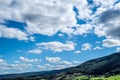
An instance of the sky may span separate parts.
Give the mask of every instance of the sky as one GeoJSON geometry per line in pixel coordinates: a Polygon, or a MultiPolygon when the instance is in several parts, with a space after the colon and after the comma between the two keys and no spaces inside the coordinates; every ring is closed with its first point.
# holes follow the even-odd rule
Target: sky
{"type": "Polygon", "coordinates": [[[43,71],[65,69],[64,68],[76,66],[88,60],[104,56],[120,51],[120,1],[118,0],[63,0],[0,0],[0,75],[3,74],[30,72],[43,71]]]}

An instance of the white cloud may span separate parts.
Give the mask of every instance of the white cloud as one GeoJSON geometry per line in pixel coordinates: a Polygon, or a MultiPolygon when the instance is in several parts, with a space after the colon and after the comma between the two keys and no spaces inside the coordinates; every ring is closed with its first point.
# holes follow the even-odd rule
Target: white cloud
{"type": "Polygon", "coordinates": [[[24,62],[40,62],[42,60],[36,59],[30,59],[20,56],[22,57],[19,57],[20,60],[24,62]]]}
{"type": "Polygon", "coordinates": [[[45,66],[37,65],[36,67],[40,69],[45,69],[46,67],[45,66]]]}
{"type": "Polygon", "coordinates": [[[54,66],[49,64],[45,64],[45,67],[50,68],[54,68],[54,66]]]}
{"type": "Polygon", "coordinates": [[[106,47],[111,47],[120,46],[120,40],[114,39],[107,39],[103,40],[103,46],[106,47]]]}
{"type": "Polygon", "coordinates": [[[72,62],[66,61],[62,61],[58,63],[54,68],[55,69],[59,69],[57,70],[62,69],[75,66],[77,65],[73,65],[72,62]]]}
{"type": "Polygon", "coordinates": [[[16,63],[10,64],[3,62],[5,63],[0,64],[0,70],[23,70],[24,69],[32,66],[32,64],[24,63],[16,63]]]}
{"type": "MultiPolygon", "coordinates": [[[[32,34],[41,34],[51,36],[55,34],[59,31],[63,32],[64,33],[70,34],[74,34],[74,30],[73,27],[75,27],[77,22],[76,18],[76,14],[73,10],[74,5],[78,10],[79,15],[77,16],[79,19],[83,19],[88,20],[86,19],[91,19],[91,16],[92,10],[89,8],[87,0],[69,0],[55,0],[57,1],[48,0],[40,1],[42,0],[37,0],[33,2],[32,0],[21,0],[13,1],[15,0],[11,0],[9,1],[0,1],[2,7],[0,9],[0,21],[3,22],[5,21],[3,20],[11,20],[21,22],[23,22],[27,24],[27,27],[25,27],[26,31],[27,32],[31,35],[32,34]]],[[[32,39],[30,38],[31,41],[34,41],[33,37],[32,39]]],[[[88,31],[88,30],[89,29],[85,30],[88,31]]],[[[83,29],[82,31],[84,32],[83,29]]],[[[80,32],[79,34],[81,34],[80,32]]],[[[80,29],[81,31],[81,28],[80,29]]],[[[78,31],[77,32],[78,34],[78,31]]]]}
{"type": "Polygon", "coordinates": [[[59,37],[63,37],[65,35],[60,33],[58,35],[59,37]]]}
{"type": "Polygon", "coordinates": [[[97,46],[92,49],[94,50],[98,50],[103,49],[101,47],[97,46]]]}
{"type": "Polygon", "coordinates": [[[112,6],[113,4],[114,6],[114,3],[118,0],[112,0],[108,2],[107,0],[101,1],[103,0],[93,0],[93,1],[96,6],[107,7],[108,8],[112,6]]]}
{"type": "Polygon", "coordinates": [[[72,65],[72,63],[68,61],[62,61],[60,62],[59,63],[59,64],[64,65],[72,65]]]}
{"type": "Polygon", "coordinates": [[[79,25],[74,33],[75,35],[79,35],[77,34],[81,35],[85,34],[90,33],[90,32],[93,28],[94,27],[90,24],[82,24],[84,25],[79,25]]]}
{"type": "Polygon", "coordinates": [[[51,63],[57,63],[62,59],[59,57],[46,57],[46,61],[50,62],[51,63]]]}
{"type": "Polygon", "coordinates": [[[41,54],[42,52],[42,50],[38,49],[35,49],[27,51],[30,53],[37,54],[41,54]]]}
{"type": "MultiPolygon", "coordinates": [[[[7,34],[1,36],[1,37],[10,38],[16,38],[19,40],[28,40],[27,36],[33,34],[39,34],[51,36],[55,34],[60,31],[60,32],[67,33],[68,35],[72,34],[79,35],[87,34],[88,33],[92,30],[93,26],[93,24],[91,27],[91,22],[88,21],[88,20],[92,21],[95,25],[97,23],[96,19],[99,16],[105,11],[111,9],[119,9],[120,4],[119,3],[115,4],[116,0],[112,0],[108,2],[107,0],[102,1],[100,0],[93,0],[94,3],[90,5],[89,4],[87,1],[87,0],[65,0],[55,0],[57,1],[49,0],[43,0],[45,1],[38,0],[34,1],[30,0],[16,0],[18,1],[10,0],[11,1],[3,0],[5,1],[0,1],[0,6],[1,4],[0,11],[0,22],[2,23],[6,22],[3,20],[11,20],[21,22],[23,22],[27,24],[27,27],[25,27],[27,34],[23,32],[18,29],[18,32],[22,34],[17,36],[14,33],[14,36],[11,36],[7,34]],[[73,10],[73,7],[76,7],[78,11],[77,19],[81,19],[83,20],[88,22],[86,23],[88,24],[79,25],[79,27],[78,27],[76,18],[76,14],[73,10]],[[99,8],[97,8],[96,12],[93,13],[92,9],[93,8],[99,6],[99,8]],[[114,4],[115,6],[115,7],[113,6],[114,4]],[[73,28],[76,27],[76,29],[73,28]],[[91,7],[92,5],[92,8],[91,7]]],[[[101,28],[95,28],[95,33],[99,36],[105,36],[106,32],[102,31],[101,28]]],[[[119,19],[117,19],[116,18],[115,23],[119,24],[119,19]]],[[[34,37],[32,37],[28,38],[32,41],[34,41],[34,37]]],[[[100,23],[98,23],[99,24],[95,26],[99,26],[100,23]]],[[[4,33],[6,33],[5,31],[4,33]]],[[[9,31],[8,33],[10,33],[9,31]]]]}
{"type": "Polygon", "coordinates": [[[99,37],[106,36],[106,31],[105,33],[103,25],[98,25],[100,26],[95,26],[94,33],[99,37]]]}
{"type": "Polygon", "coordinates": [[[56,52],[62,52],[63,50],[67,51],[71,51],[75,49],[75,43],[71,42],[63,43],[55,41],[51,42],[47,42],[37,43],[36,45],[43,48],[47,50],[50,50],[56,52]]]}
{"type": "Polygon", "coordinates": [[[120,47],[117,47],[115,52],[120,52],[120,47]]]}
{"type": "Polygon", "coordinates": [[[79,50],[74,51],[75,54],[78,54],[82,52],[79,50]]]}
{"type": "Polygon", "coordinates": [[[18,49],[19,50],[15,50],[20,53],[20,52],[24,52],[23,51],[18,49]]]}
{"type": "Polygon", "coordinates": [[[79,65],[83,62],[79,61],[73,60],[73,64],[74,63],[78,65],[79,65]]]}
{"type": "Polygon", "coordinates": [[[5,62],[5,60],[1,59],[0,60],[0,64],[5,62]]]}
{"type": "Polygon", "coordinates": [[[82,45],[82,49],[80,50],[86,51],[87,50],[91,50],[92,46],[90,43],[85,43],[82,45]]]}
{"type": "Polygon", "coordinates": [[[6,67],[6,69],[13,70],[23,70],[23,69],[33,66],[30,64],[21,63],[19,64],[9,64],[9,67],[6,67]]]}
{"type": "Polygon", "coordinates": [[[19,40],[28,40],[28,35],[24,32],[23,32],[20,30],[16,28],[9,28],[4,26],[0,26],[0,37],[8,38],[13,39],[11,38],[15,38],[19,40]]]}
{"type": "Polygon", "coordinates": [[[101,42],[100,41],[96,41],[95,43],[100,44],[101,42]]]}
{"type": "Polygon", "coordinates": [[[57,70],[66,68],[66,66],[64,65],[59,65],[55,66],[55,70],[56,68],[57,70]]]}

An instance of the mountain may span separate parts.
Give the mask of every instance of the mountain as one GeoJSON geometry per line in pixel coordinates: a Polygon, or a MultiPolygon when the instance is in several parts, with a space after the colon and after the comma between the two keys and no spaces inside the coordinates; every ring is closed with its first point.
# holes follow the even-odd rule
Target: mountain
{"type": "Polygon", "coordinates": [[[115,74],[120,73],[120,52],[116,53],[115,53],[111,55],[100,58],[94,59],[86,62],[76,67],[80,69],[80,71],[84,73],[85,74],[99,74],[97,75],[105,74],[109,74],[107,73],[111,74],[114,73],[115,74]]]}
{"type": "Polygon", "coordinates": [[[81,65],[74,67],[64,69],[58,70],[47,71],[37,72],[33,72],[18,74],[12,74],[4,75],[0,75],[0,80],[43,80],[41,79],[50,80],[71,80],[70,78],[75,76],[84,75],[111,75],[120,74],[120,52],[116,53],[103,57],[95,59],[93,59],[81,64],[81,65]]]}

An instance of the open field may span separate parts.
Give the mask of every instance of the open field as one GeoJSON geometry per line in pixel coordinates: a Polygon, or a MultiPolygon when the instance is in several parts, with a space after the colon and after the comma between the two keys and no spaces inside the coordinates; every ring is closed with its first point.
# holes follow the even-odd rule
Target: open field
{"type": "Polygon", "coordinates": [[[84,76],[79,76],[74,78],[73,80],[120,80],[120,75],[116,75],[116,76],[105,77],[105,76],[98,77],[94,77],[84,76]]]}

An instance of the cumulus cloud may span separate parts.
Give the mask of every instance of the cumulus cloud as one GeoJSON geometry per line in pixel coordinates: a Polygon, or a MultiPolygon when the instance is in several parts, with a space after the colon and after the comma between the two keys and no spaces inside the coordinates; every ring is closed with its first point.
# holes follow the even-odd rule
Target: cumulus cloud
{"type": "Polygon", "coordinates": [[[114,39],[107,39],[103,40],[103,46],[106,47],[111,47],[120,46],[120,40],[114,39]]]}
{"type": "Polygon", "coordinates": [[[21,63],[19,64],[9,64],[9,67],[6,67],[6,69],[11,70],[23,70],[24,69],[32,66],[32,64],[29,64],[21,63]]]}
{"type": "Polygon", "coordinates": [[[120,10],[116,10],[112,9],[110,10],[108,10],[102,13],[100,18],[100,22],[104,25],[104,30],[108,36],[112,36],[110,37],[115,38],[120,39],[120,31],[119,33],[120,29],[120,10]]]}
{"type": "Polygon", "coordinates": [[[86,51],[87,50],[91,50],[92,46],[90,43],[85,43],[82,45],[82,49],[80,50],[86,51]]]}
{"type": "Polygon", "coordinates": [[[98,50],[103,49],[101,47],[97,46],[92,49],[94,50],[98,50]]]}
{"type": "Polygon", "coordinates": [[[30,59],[20,56],[22,57],[19,57],[20,60],[24,62],[40,62],[42,60],[36,59],[30,59]]]}
{"type": "Polygon", "coordinates": [[[36,45],[43,48],[43,49],[50,50],[56,52],[62,52],[63,50],[67,51],[71,51],[75,49],[75,43],[71,42],[63,43],[55,41],[51,42],[47,42],[37,43],[36,45]]]}
{"type": "Polygon", "coordinates": [[[4,26],[0,26],[0,37],[8,38],[13,39],[11,38],[15,38],[19,40],[28,40],[28,35],[24,32],[16,28],[9,28],[4,26]]]}
{"type": "Polygon", "coordinates": [[[73,5],[70,1],[70,3],[63,1],[59,0],[55,1],[48,0],[42,1],[38,0],[34,1],[30,0],[26,1],[25,0],[21,0],[13,1],[15,0],[12,0],[8,1],[1,1],[2,8],[0,8],[0,11],[3,11],[1,12],[0,13],[1,21],[6,19],[13,20],[20,22],[21,22],[21,21],[26,23],[27,25],[26,30],[30,33],[35,34],[33,33],[40,34],[51,36],[58,32],[58,31],[63,30],[61,29],[67,26],[71,26],[71,27],[76,25],[77,19],[76,21],[75,12],[73,10],[73,5]],[[32,9],[32,13],[31,11],[32,9]]]}
{"type": "Polygon", "coordinates": [[[115,52],[120,52],[120,47],[117,47],[115,52]]]}
{"type": "MultiPolygon", "coordinates": [[[[109,11],[108,9],[113,8],[114,3],[115,5],[115,9],[119,9],[119,3],[117,4],[115,4],[116,0],[113,0],[108,2],[107,0],[103,1],[99,0],[93,0],[93,4],[90,4],[94,7],[98,7],[94,14],[93,13],[92,15],[93,11],[87,0],[65,0],[54,0],[56,1],[48,0],[42,1],[38,0],[34,1],[30,0],[18,0],[16,1],[12,0],[8,1],[4,0],[5,1],[0,1],[0,5],[3,7],[0,7],[0,23],[4,23],[5,21],[3,20],[11,20],[19,22],[23,22],[27,24],[26,25],[25,29],[28,35],[35,34],[39,34],[51,36],[55,34],[60,31],[60,32],[70,34],[82,35],[90,32],[91,31],[93,26],[92,27],[89,23],[89,20],[93,20],[91,21],[94,22],[96,17],[102,13],[102,15],[107,14],[108,11],[110,14],[108,14],[108,19],[111,14],[114,14],[119,16],[119,14],[114,13],[117,11],[119,12],[119,10],[112,10],[114,11],[110,12],[109,11]],[[80,24],[78,28],[77,23],[77,22],[76,18],[81,19],[87,21],[87,24],[83,25],[80,24]],[[78,15],[77,16],[75,12],[73,9],[75,6],[78,11],[78,15]],[[73,28],[76,27],[76,29],[73,28]]],[[[120,28],[115,28],[115,29],[111,31],[110,29],[108,32],[108,34],[112,36],[118,37],[119,33],[116,33],[120,30],[118,30],[120,28]],[[116,31],[113,35],[111,33],[116,31]]],[[[16,38],[20,40],[27,40],[26,33],[21,33],[20,30],[18,32],[22,34],[22,38],[20,37],[12,36],[12,38],[16,38]]],[[[106,35],[104,34],[105,33],[101,31],[103,30],[95,29],[96,34],[106,35]],[[97,33],[98,32],[100,33],[97,33]]],[[[11,36],[7,34],[8,35],[0,36],[2,37],[11,38],[11,36]]],[[[119,20],[116,19],[115,24],[119,24],[119,20]]],[[[29,40],[34,41],[34,38],[32,37],[29,38],[31,39],[29,40]]],[[[112,18],[111,18],[108,20],[112,20],[112,18]]],[[[106,20],[105,23],[103,24],[106,24],[106,20]]],[[[114,17],[118,18],[116,16],[114,17]]],[[[6,33],[5,31],[4,34],[6,33]]],[[[60,34],[59,36],[61,36],[60,34]]]]}
{"type": "MultiPolygon", "coordinates": [[[[25,26],[26,33],[27,31],[29,35],[34,34],[39,34],[51,36],[57,33],[58,31],[69,34],[74,34],[74,30],[76,29],[72,29],[77,25],[77,21],[76,17],[79,19],[82,19],[87,20],[91,19],[91,15],[92,11],[88,5],[88,4],[87,0],[68,0],[70,1],[64,0],[57,0],[53,1],[49,0],[42,1],[38,0],[34,1],[30,0],[26,1],[25,0],[21,0],[13,1],[15,0],[12,0],[8,1],[2,1],[0,2],[2,6],[0,9],[0,22],[4,22],[4,20],[11,20],[19,22],[23,22],[26,23],[26,28],[25,26]],[[75,11],[73,9],[75,6],[78,10],[78,14],[80,14],[76,16],[76,15],[75,11]],[[31,11],[32,9],[32,13],[31,11]]],[[[88,28],[86,24],[85,26],[87,27],[79,27],[75,34],[82,35],[80,34],[88,33],[91,28],[90,27],[88,28]]],[[[32,40],[34,40],[33,38],[32,40]]]]}
{"type": "Polygon", "coordinates": [[[59,64],[64,65],[72,65],[72,63],[68,61],[62,61],[60,62],[59,63],[59,64]]]}
{"type": "Polygon", "coordinates": [[[82,52],[79,50],[74,51],[75,54],[78,54],[82,52]]]}
{"type": "Polygon", "coordinates": [[[78,65],[79,65],[83,62],[81,61],[73,60],[73,64],[74,63],[78,65]]]}
{"type": "Polygon", "coordinates": [[[42,50],[38,49],[35,49],[27,51],[30,53],[37,54],[41,54],[42,52],[42,50]]]}
{"type": "MultiPolygon", "coordinates": [[[[8,65],[7,61],[6,61],[2,59],[0,59],[0,70],[4,70],[2,71],[6,70],[10,71],[9,70],[23,70],[24,69],[32,66],[32,64],[26,63],[9,63],[8,65]]],[[[13,71],[13,72],[14,72],[15,71],[13,71]]]]}
{"type": "Polygon", "coordinates": [[[62,59],[59,57],[46,57],[46,61],[50,62],[51,63],[56,63],[60,61],[62,59]]]}
{"type": "Polygon", "coordinates": [[[0,60],[0,64],[5,62],[5,60],[1,59],[0,60]]]}
{"type": "Polygon", "coordinates": [[[83,25],[79,25],[76,29],[74,33],[74,34],[79,35],[77,34],[81,35],[85,34],[90,33],[90,32],[93,28],[94,27],[90,24],[81,24],[83,25]]]}
{"type": "Polygon", "coordinates": [[[93,0],[93,1],[96,6],[107,7],[108,8],[112,6],[113,4],[114,6],[114,3],[118,0],[112,0],[108,2],[107,0],[101,1],[103,0],[93,0]]]}
{"type": "Polygon", "coordinates": [[[37,65],[36,67],[43,70],[43,69],[47,68],[45,66],[37,65]]]}

